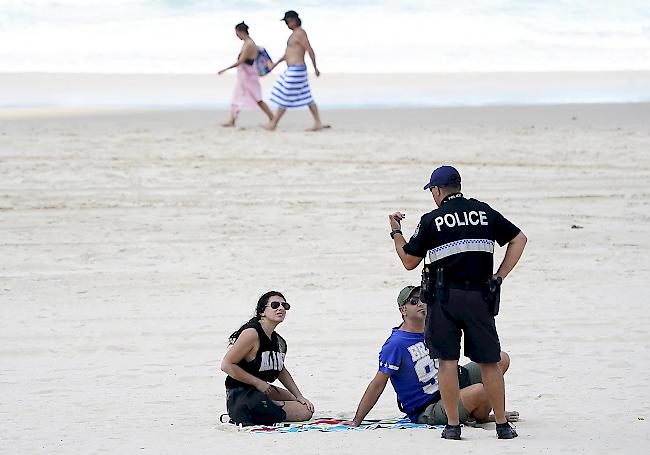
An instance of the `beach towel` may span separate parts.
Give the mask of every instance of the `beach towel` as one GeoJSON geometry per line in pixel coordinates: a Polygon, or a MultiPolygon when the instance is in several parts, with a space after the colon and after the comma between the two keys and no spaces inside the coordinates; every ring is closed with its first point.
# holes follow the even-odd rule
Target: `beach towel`
{"type": "Polygon", "coordinates": [[[425,424],[412,423],[408,418],[399,418],[376,420],[364,420],[361,425],[357,427],[342,425],[343,419],[324,418],[303,422],[288,422],[267,426],[257,426],[241,427],[242,431],[253,433],[292,433],[310,431],[330,432],[339,431],[354,431],[382,429],[443,429],[444,425],[433,426],[425,424]]]}
{"type": "Polygon", "coordinates": [[[271,101],[283,108],[296,108],[306,106],[314,103],[311,93],[308,78],[306,65],[289,65],[286,69],[277,79],[271,93],[271,101]]]}
{"type": "Polygon", "coordinates": [[[242,108],[256,108],[258,102],[262,100],[262,91],[257,70],[254,65],[242,64],[237,67],[237,82],[235,88],[231,105],[231,111],[235,117],[242,108]]]}
{"type": "Polygon", "coordinates": [[[273,66],[273,62],[266,49],[262,47],[258,47],[258,54],[255,60],[255,65],[260,76],[263,76],[267,74],[272,70],[273,66]]]}

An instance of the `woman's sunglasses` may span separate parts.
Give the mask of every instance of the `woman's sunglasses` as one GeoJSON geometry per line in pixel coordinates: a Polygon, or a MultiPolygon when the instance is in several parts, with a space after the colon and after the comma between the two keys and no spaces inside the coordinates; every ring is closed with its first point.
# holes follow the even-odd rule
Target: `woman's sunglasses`
{"type": "Polygon", "coordinates": [[[270,302],[269,305],[272,309],[278,309],[282,304],[282,306],[285,310],[289,310],[291,306],[290,305],[290,304],[286,302],[272,301],[274,302],[270,302]]]}

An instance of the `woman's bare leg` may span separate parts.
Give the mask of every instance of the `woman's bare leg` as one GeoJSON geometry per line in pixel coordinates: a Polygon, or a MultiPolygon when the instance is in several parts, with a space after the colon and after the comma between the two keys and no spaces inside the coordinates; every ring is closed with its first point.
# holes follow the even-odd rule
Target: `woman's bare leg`
{"type": "Polygon", "coordinates": [[[293,422],[297,422],[306,421],[312,418],[313,412],[308,409],[307,406],[296,401],[274,401],[274,403],[281,407],[285,411],[286,415],[285,421],[293,422]]]}
{"type": "Polygon", "coordinates": [[[272,119],[270,120],[269,124],[265,126],[266,129],[270,131],[274,131],[276,129],[279,122],[282,117],[285,113],[286,112],[286,108],[279,107],[276,112],[272,119]]]}
{"type": "Polygon", "coordinates": [[[273,120],[273,114],[272,112],[266,103],[262,100],[257,103],[260,108],[267,116],[270,122],[271,121],[273,120]]]}
{"type": "Polygon", "coordinates": [[[296,397],[287,390],[280,387],[273,386],[269,396],[278,406],[282,407],[286,414],[286,421],[297,422],[309,420],[313,416],[313,412],[309,410],[307,406],[296,401],[296,397]]]}
{"type": "Polygon", "coordinates": [[[272,385],[271,390],[268,395],[272,400],[277,401],[296,401],[296,397],[287,390],[283,388],[272,385]]]}

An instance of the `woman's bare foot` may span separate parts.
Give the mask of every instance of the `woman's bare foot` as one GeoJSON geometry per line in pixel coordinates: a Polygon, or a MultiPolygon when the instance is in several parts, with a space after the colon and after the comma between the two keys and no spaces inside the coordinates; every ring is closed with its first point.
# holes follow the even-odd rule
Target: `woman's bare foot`
{"type": "Polygon", "coordinates": [[[233,122],[228,122],[226,123],[222,123],[221,126],[227,128],[235,127],[235,123],[233,122]]]}
{"type": "Polygon", "coordinates": [[[278,126],[271,124],[273,123],[270,123],[265,125],[262,127],[268,131],[275,131],[277,127],[278,126]]]}

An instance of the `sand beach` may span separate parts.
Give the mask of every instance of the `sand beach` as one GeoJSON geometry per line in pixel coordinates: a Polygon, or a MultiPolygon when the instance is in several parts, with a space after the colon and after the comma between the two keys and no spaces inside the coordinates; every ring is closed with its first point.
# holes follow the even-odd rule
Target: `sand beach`
{"type": "MultiPolygon", "coordinates": [[[[275,134],[260,129],[261,113],[244,112],[240,129],[218,129],[227,112],[211,110],[25,109],[0,110],[0,308],[0,384],[0,453],[216,453],[351,454],[408,450],[413,453],[646,453],[650,444],[650,395],[644,379],[650,366],[648,305],[650,208],[650,104],[632,103],[497,107],[323,110],[323,118],[334,128],[317,134],[302,132],[309,123],[307,111],[291,112],[275,134]],[[316,417],[351,417],[368,381],[375,374],[378,349],[399,319],[394,298],[403,285],[419,282],[419,273],[405,271],[396,259],[388,233],[387,214],[398,209],[406,213],[405,234],[413,231],[421,214],[434,208],[430,194],[421,189],[433,167],[446,163],[456,165],[463,176],[463,193],[490,203],[523,229],[530,240],[523,259],[505,283],[498,326],[503,348],[511,354],[512,366],[506,377],[507,408],[519,410],[518,440],[496,441],[492,426],[464,429],[464,443],[439,440],[439,430],[400,430],[282,435],[251,435],[220,425],[218,416],[225,411],[223,375],[218,368],[229,334],[251,315],[258,296],[268,289],[282,290],[293,307],[278,330],[289,342],[287,363],[306,397],[316,404],[316,417]]],[[[369,417],[398,417],[394,393],[388,388],[369,417]]]]}

